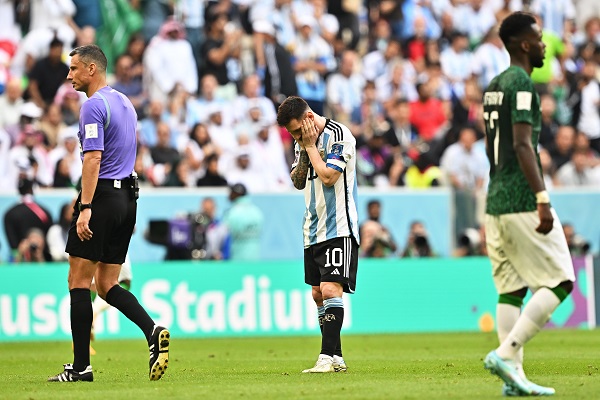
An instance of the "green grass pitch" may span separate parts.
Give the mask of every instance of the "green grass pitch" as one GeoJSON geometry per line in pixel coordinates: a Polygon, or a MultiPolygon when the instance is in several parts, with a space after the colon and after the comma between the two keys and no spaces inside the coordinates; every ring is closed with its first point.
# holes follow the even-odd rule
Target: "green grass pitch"
{"type": "MultiPolygon", "coordinates": [[[[0,399],[42,400],[47,399],[145,399],[284,399],[500,399],[501,381],[482,368],[482,360],[486,353],[497,345],[494,333],[441,333],[355,336],[351,335],[342,336],[348,372],[310,375],[299,373],[302,369],[311,367],[316,359],[320,344],[319,337],[295,337],[220,339],[172,339],[168,372],[159,382],[148,381],[148,353],[144,340],[124,341],[101,340],[93,342],[98,354],[92,357],[95,381],[91,383],[47,383],[47,376],[60,372],[62,362],[71,362],[71,344],[67,342],[29,342],[0,344],[0,399]]],[[[600,399],[600,330],[549,330],[541,333],[526,347],[525,364],[529,378],[536,383],[555,387],[559,399],[600,399]]]]}

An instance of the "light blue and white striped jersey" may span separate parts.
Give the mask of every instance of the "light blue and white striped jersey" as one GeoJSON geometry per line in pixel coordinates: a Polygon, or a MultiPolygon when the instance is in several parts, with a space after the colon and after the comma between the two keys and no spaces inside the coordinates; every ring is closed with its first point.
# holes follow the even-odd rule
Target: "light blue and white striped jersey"
{"type": "MultiPolygon", "coordinates": [[[[348,128],[340,123],[327,119],[326,125],[317,142],[317,148],[328,168],[332,168],[342,173],[334,185],[327,187],[318,176],[310,164],[304,191],[306,208],[304,215],[303,226],[304,248],[335,238],[353,236],[359,244],[358,216],[356,203],[357,197],[356,162],[356,140],[348,128]]],[[[296,159],[292,165],[292,169],[296,167],[299,160],[300,148],[296,143],[296,159]]]]}

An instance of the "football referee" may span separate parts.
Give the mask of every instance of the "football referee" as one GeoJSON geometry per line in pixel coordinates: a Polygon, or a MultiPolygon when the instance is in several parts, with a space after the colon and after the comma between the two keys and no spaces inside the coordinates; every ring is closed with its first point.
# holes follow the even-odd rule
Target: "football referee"
{"type": "Polygon", "coordinates": [[[93,371],[90,362],[89,345],[93,314],[90,292],[91,281],[94,276],[98,294],[109,304],[118,309],[144,332],[150,349],[150,380],[159,380],[167,369],[170,335],[167,329],[157,326],[132,293],[119,286],[118,277],[127,253],[136,220],[138,190],[137,179],[133,171],[136,154],[136,133],[137,115],[129,99],[106,84],[107,58],[97,45],[86,45],[74,49],[70,54],[72,58],[67,79],[71,81],[74,89],[86,93],[88,100],[82,105],[78,133],[83,159],[81,190],[74,208],[73,220],[69,230],[66,248],[70,265],[68,277],[71,309],[70,313],[74,355],[74,364],[65,364],[63,371],[47,380],[59,382],[93,381],[93,371]]]}

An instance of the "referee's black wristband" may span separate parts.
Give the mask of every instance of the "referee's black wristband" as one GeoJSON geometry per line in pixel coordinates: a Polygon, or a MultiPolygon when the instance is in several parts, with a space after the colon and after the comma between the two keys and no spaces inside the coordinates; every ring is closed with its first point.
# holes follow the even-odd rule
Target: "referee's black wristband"
{"type": "Polygon", "coordinates": [[[92,203],[84,204],[80,202],[78,204],[78,209],[80,212],[85,209],[92,209],[92,203]]]}

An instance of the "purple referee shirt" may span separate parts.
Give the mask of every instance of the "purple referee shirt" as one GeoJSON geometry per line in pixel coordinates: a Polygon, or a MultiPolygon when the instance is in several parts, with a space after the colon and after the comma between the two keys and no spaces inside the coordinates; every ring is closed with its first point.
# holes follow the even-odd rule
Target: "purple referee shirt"
{"type": "Polygon", "coordinates": [[[78,135],[82,151],[81,156],[83,160],[83,153],[89,151],[102,151],[102,156],[99,173],[99,179],[122,179],[130,176],[133,170],[136,157],[136,138],[137,114],[131,102],[126,96],[110,87],[106,86],[95,93],[81,106],[78,135]]]}

